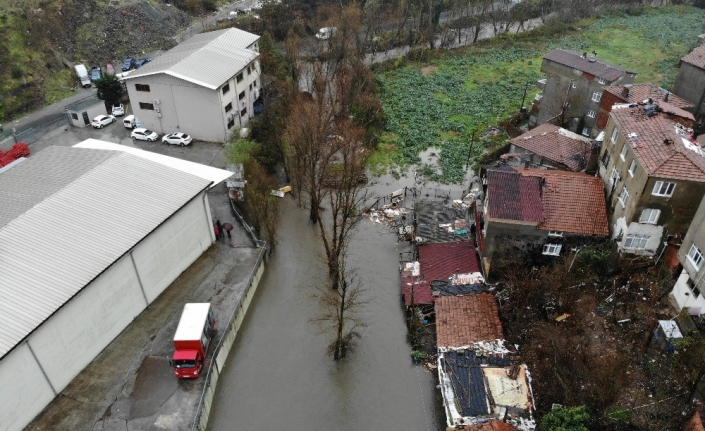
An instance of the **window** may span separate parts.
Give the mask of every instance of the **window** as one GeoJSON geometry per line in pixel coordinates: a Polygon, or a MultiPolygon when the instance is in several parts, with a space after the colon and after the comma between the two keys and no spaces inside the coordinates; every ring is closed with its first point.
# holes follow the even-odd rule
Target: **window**
{"type": "Polygon", "coordinates": [[[563,235],[563,233],[558,231],[549,231],[548,236],[557,237],[562,237],[563,235]]]}
{"type": "Polygon", "coordinates": [[[77,120],[78,120],[78,115],[76,113],[72,113],[72,115],[71,113],[72,119],[77,120]]]}
{"type": "Polygon", "coordinates": [[[621,161],[625,161],[626,156],[628,151],[627,146],[626,144],[625,144],[622,149],[621,153],[620,154],[620,158],[623,160],[621,161]]]}
{"type": "Polygon", "coordinates": [[[602,163],[605,168],[607,167],[611,159],[611,154],[609,151],[605,151],[602,158],[602,163]]]}
{"type": "Polygon", "coordinates": [[[248,65],[247,70],[247,71],[248,76],[251,72],[251,65],[248,65]]]}
{"type": "Polygon", "coordinates": [[[229,92],[230,88],[229,87],[229,83],[225,85],[222,89],[222,94],[224,95],[229,92]]]}
{"type": "Polygon", "coordinates": [[[240,115],[242,117],[246,116],[247,114],[247,108],[245,108],[241,110],[240,115]]]}
{"type": "Polygon", "coordinates": [[[234,119],[233,119],[229,121],[227,125],[228,129],[233,128],[235,124],[234,119]]]}
{"type": "Polygon", "coordinates": [[[661,181],[657,181],[652,192],[652,195],[659,196],[668,197],[672,197],[675,187],[676,183],[665,182],[661,181]]]}
{"type": "Polygon", "coordinates": [[[625,206],[626,208],[626,203],[628,202],[629,196],[629,192],[626,186],[623,186],[622,190],[619,197],[619,201],[624,209],[625,206]]]}
{"type": "Polygon", "coordinates": [[[561,244],[545,244],[543,248],[543,255],[547,255],[556,256],[560,255],[560,253],[562,246],[561,244]]]}
{"type": "Polygon", "coordinates": [[[150,92],[150,88],[149,85],[137,84],[135,85],[136,91],[143,92],[150,92]]]}
{"type": "Polygon", "coordinates": [[[594,102],[599,102],[601,99],[601,93],[597,92],[593,92],[591,100],[594,102]]]}
{"type": "Polygon", "coordinates": [[[624,248],[635,249],[645,249],[650,236],[642,235],[627,235],[625,242],[624,248]]]}
{"type": "Polygon", "coordinates": [[[639,223],[643,223],[656,224],[660,215],[660,210],[654,209],[649,209],[647,208],[642,211],[639,221],[639,223]]]}
{"type": "Polygon", "coordinates": [[[587,114],[587,116],[591,118],[595,118],[596,116],[596,111],[594,110],[589,110],[587,114]]]}
{"type": "Polygon", "coordinates": [[[599,84],[605,84],[606,82],[607,81],[603,78],[598,78],[597,81],[599,84]]]}
{"type": "Polygon", "coordinates": [[[232,103],[228,103],[225,107],[225,111],[226,113],[231,111],[232,109],[232,103]]]}
{"type": "Polygon", "coordinates": [[[696,270],[699,270],[702,264],[703,260],[703,255],[697,246],[693,244],[690,249],[687,255],[689,262],[694,266],[696,270]]]}
{"type": "Polygon", "coordinates": [[[257,88],[258,85],[258,81],[256,80],[255,79],[254,83],[253,83],[255,88],[257,88]]]}
{"type": "Polygon", "coordinates": [[[253,85],[251,82],[249,85],[249,90],[251,91],[253,87],[253,85]]]}
{"type": "Polygon", "coordinates": [[[245,97],[245,93],[244,91],[240,93],[239,94],[239,100],[243,100],[245,97]]]}
{"type": "Polygon", "coordinates": [[[615,144],[618,136],[619,131],[617,127],[615,127],[612,132],[611,136],[611,140],[613,145],[615,144]]]}
{"type": "Polygon", "coordinates": [[[635,160],[633,160],[630,165],[629,169],[628,173],[629,171],[630,176],[634,176],[636,170],[637,164],[635,160]]]}
{"type": "Polygon", "coordinates": [[[582,131],[582,135],[587,136],[589,136],[591,131],[591,128],[587,127],[584,127],[582,131]]]}
{"type": "Polygon", "coordinates": [[[154,110],[154,105],[151,103],[146,103],[140,102],[139,105],[140,109],[145,110],[154,110]]]}
{"type": "Polygon", "coordinates": [[[614,166],[610,176],[610,182],[609,180],[610,185],[610,189],[614,184],[614,183],[620,179],[620,177],[619,173],[616,168],[614,166]]]}
{"type": "Polygon", "coordinates": [[[237,83],[240,83],[243,79],[243,73],[241,73],[237,75],[236,78],[237,83]]]}

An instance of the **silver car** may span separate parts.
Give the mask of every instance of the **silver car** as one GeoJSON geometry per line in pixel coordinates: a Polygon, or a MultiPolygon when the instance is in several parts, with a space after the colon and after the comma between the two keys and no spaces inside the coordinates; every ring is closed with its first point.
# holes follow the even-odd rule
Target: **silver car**
{"type": "Polygon", "coordinates": [[[142,140],[151,142],[155,142],[159,137],[157,133],[145,128],[135,128],[131,133],[131,137],[133,141],[138,140],[142,140]]]}
{"type": "Polygon", "coordinates": [[[111,115],[100,115],[96,117],[95,117],[91,123],[92,127],[97,128],[102,128],[106,125],[113,123],[117,120],[116,119],[115,117],[111,115]]]}
{"type": "Polygon", "coordinates": [[[176,132],[178,133],[173,133],[166,135],[162,137],[162,142],[165,144],[177,145],[182,146],[190,145],[192,141],[192,137],[184,133],[180,133],[176,132]]]}

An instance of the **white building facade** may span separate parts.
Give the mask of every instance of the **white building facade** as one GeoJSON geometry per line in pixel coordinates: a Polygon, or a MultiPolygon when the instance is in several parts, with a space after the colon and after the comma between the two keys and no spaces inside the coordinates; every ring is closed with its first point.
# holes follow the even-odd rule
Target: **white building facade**
{"type": "Polygon", "coordinates": [[[669,297],[672,303],[679,311],[686,307],[690,315],[705,315],[705,299],[702,294],[705,284],[705,266],[704,262],[705,244],[705,198],[701,203],[691,224],[681,244],[678,254],[678,258],[683,268],[669,297]]]}
{"type": "Polygon", "coordinates": [[[212,181],[125,152],[75,148],[49,147],[8,170],[0,173],[0,274],[0,322],[0,431],[21,430],[50,402],[118,335],[215,241],[207,193],[212,181]]]}
{"type": "Polygon", "coordinates": [[[177,132],[187,133],[197,139],[224,143],[235,130],[247,125],[262,97],[259,58],[259,36],[234,28],[223,30],[200,34],[189,39],[124,78],[134,115],[140,120],[141,126],[162,134],[177,132]]]}

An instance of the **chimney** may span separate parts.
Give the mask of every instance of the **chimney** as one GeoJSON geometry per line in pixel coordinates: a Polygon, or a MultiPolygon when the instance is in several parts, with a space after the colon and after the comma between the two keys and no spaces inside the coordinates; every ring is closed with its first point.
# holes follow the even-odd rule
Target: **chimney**
{"type": "Polygon", "coordinates": [[[631,84],[626,84],[623,86],[622,95],[626,100],[629,96],[630,92],[630,90],[632,86],[631,84]]]}
{"type": "Polygon", "coordinates": [[[668,102],[670,92],[667,91],[665,95],[663,100],[665,101],[663,102],[668,102]]]}

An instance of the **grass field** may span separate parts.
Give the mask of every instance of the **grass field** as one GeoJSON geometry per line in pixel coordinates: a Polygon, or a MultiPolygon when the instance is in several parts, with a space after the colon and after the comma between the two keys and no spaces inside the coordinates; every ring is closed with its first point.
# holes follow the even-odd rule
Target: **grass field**
{"type": "Polygon", "coordinates": [[[540,71],[542,57],[552,49],[563,48],[580,52],[596,50],[599,59],[637,72],[636,82],[650,82],[669,89],[675,80],[679,59],[696,45],[705,17],[705,10],[690,7],[666,7],[658,9],[644,9],[630,13],[623,12],[582,21],[571,26],[559,25],[517,35],[505,35],[457,50],[433,53],[434,60],[409,63],[404,67],[380,74],[383,104],[388,123],[379,152],[371,159],[376,170],[403,168],[418,161],[418,153],[429,147],[440,148],[439,166],[426,166],[423,171],[433,179],[449,183],[462,181],[466,159],[477,160],[487,147],[505,139],[500,135],[483,136],[484,132],[518,111],[525,88],[529,88],[524,105],[528,105],[538,91],[535,82],[543,76],[540,71]]]}

